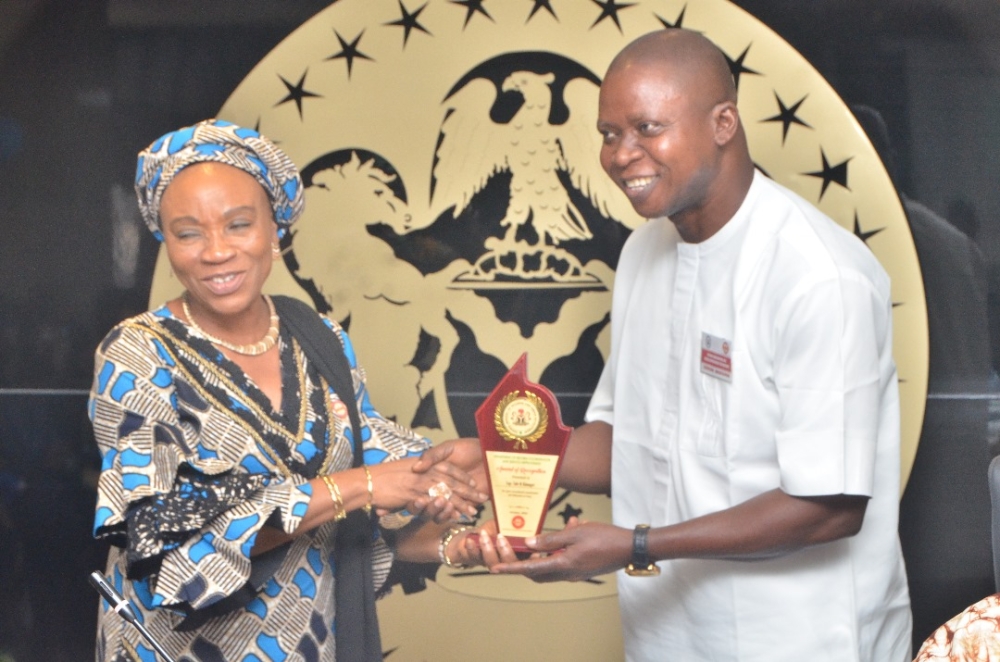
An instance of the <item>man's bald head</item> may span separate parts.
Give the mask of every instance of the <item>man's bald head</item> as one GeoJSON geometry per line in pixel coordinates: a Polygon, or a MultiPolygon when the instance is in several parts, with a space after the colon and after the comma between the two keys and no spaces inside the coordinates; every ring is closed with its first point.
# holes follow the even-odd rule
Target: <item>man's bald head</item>
{"type": "Polygon", "coordinates": [[[687,30],[671,29],[645,35],[632,42],[614,59],[601,85],[597,127],[602,135],[601,166],[628,196],[636,212],[648,218],[668,216],[686,241],[699,242],[711,236],[730,219],[743,200],[753,178],[753,166],[737,108],[735,85],[724,54],[705,37],[687,30]]]}
{"type": "Polygon", "coordinates": [[[736,102],[737,96],[735,82],[725,57],[717,46],[701,34],[683,29],[666,29],[644,35],[631,42],[614,58],[608,69],[606,77],[612,76],[620,71],[634,67],[649,67],[658,69],[678,82],[685,91],[710,107],[726,101],[736,102]]]}

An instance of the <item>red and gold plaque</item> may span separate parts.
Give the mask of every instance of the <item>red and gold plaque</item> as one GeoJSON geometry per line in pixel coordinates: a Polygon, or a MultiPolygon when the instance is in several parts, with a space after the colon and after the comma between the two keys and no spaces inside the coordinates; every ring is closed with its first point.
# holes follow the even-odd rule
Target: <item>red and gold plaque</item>
{"type": "Polygon", "coordinates": [[[522,355],[476,412],[477,427],[486,462],[490,493],[499,532],[505,536],[516,552],[529,552],[523,540],[541,532],[552,496],[570,432],[561,422],[559,406],[555,396],[545,387],[527,380],[527,353],[522,355]]]}

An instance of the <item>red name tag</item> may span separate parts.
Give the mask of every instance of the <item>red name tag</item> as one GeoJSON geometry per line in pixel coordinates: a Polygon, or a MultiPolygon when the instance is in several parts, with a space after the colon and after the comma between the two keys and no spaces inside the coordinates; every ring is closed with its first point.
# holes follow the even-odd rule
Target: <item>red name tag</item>
{"type": "Polygon", "coordinates": [[[703,332],[701,350],[701,373],[718,378],[730,383],[732,375],[731,343],[727,340],[703,332]]]}

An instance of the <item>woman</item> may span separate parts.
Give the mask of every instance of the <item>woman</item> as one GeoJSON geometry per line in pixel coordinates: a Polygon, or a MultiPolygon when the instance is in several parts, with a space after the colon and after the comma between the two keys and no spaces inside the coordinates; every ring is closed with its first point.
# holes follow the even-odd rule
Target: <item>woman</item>
{"type": "MultiPolygon", "coordinates": [[[[485,498],[461,464],[472,470],[478,461],[478,445],[465,440],[428,449],[428,441],[380,416],[368,400],[363,371],[357,366],[347,334],[333,321],[324,318],[315,334],[316,313],[296,308],[291,300],[262,296],[262,287],[279,253],[278,240],[303,211],[303,185],[289,157],[256,132],[215,119],[165,135],[139,154],[136,188],[144,221],[163,244],[175,276],[186,289],[183,295],[154,310],[122,322],[107,335],[97,351],[89,412],[102,457],[94,533],[112,541],[107,576],[132,603],[149,633],[177,660],[381,660],[373,595],[383,590],[392,559],[472,563],[462,527],[452,528],[449,519],[473,513],[485,498]],[[402,510],[422,515],[407,525],[402,510]]],[[[153,649],[104,602],[101,609],[97,646],[97,660],[154,660],[153,649]]]]}

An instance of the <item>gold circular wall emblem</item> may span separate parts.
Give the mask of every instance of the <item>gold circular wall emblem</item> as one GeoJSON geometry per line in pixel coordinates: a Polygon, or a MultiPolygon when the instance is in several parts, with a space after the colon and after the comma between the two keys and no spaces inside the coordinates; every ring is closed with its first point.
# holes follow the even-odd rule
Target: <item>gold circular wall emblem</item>
{"type": "MultiPolygon", "coordinates": [[[[586,392],[608,353],[610,291],[621,243],[640,220],[598,166],[600,142],[595,126],[599,81],[612,57],[636,36],[667,26],[702,31],[723,50],[738,83],[740,113],[755,162],[764,173],[803,196],[866,243],[891,276],[894,303],[894,352],[900,378],[902,487],[916,453],[927,392],[928,338],[923,287],[913,242],[902,206],[880,159],[846,105],[808,62],[768,27],[726,0],[652,0],[641,2],[542,0],[338,0],[301,26],[259,63],[226,101],[218,116],[260,130],[279,144],[302,169],[307,186],[307,206],[268,282],[269,292],[295,295],[350,323],[351,339],[368,373],[371,398],[382,413],[439,441],[469,432],[470,413],[518,356],[528,350],[535,382],[559,359],[569,359],[587,379],[547,385],[554,392],[586,392]],[[449,384],[465,383],[463,375],[482,374],[484,383],[449,389],[449,384]]],[[[153,280],[150,304],[155,306],[181,290],[161,253],[153,280]]]]}
{"type": "Polygon", "coordinates": [[[497,431],[504,439],[515,442],[514,449],[527,449],[527,443],[533,443],[542,437],[547,429],[548,417],[547,408],[542,400],[535,394],[529,391],[525,391],[524,395],[519,395],[520,391],[515,391],[501,398],[496,408],[494,420],[497,431]]]}
{"type": "MultiPolygon", "coordinates": [[[[915,455],[926,397],[928,344],[924,295],[915,249],[900,201],[875,151],[842,100],[806,60],[770,28],[727,0],[337,0],[294,31],[250,72],[220,110],[219,117],[252,127],[276,141],[302,169],[307,189],[306,212],[284,241],[285,261],[276,263],[266,290],[302,298],[348,324],[353,347],[367,372],[371,403],[382,413],[438,441],[474,432],[473,413],[521,353],[531,353],[531,379],[556,393],[568,424],[578,421],[609,349],[611,293],[620,245],[641,220],[599,167],[600,136],[595,129],[599,83],[611,59],[629,41],[652,30],[678,26],[702,32],[724,51],[738,84],[740,112],[755,163],[765,174],[801,195],[864,241],[892,276],[894,347],[901,383],[903,485],[915,455]]],[[[400,659],[441,659],[440,640],[447,636],[451,652],[474,649],[483,661],[524,655],[565,659],[621,659],[617,612],[613,575],[577,583],[535,584],[521,578],[442,569],[426,590],[407,595],[400,591],[379,603],[384,643],[400,659]],[[437,633],[412,613],[436,613],[437,633]],[[481,642],[506,642],[483,650],[481,642]]],[[[563,491],[556,493],[544,527],[558,530],[573,516],[599,521],[611,519],[608,498],[563,491]]],[[[161,251],[150,296],[154,307],[181,291],[161,251]]]]}

